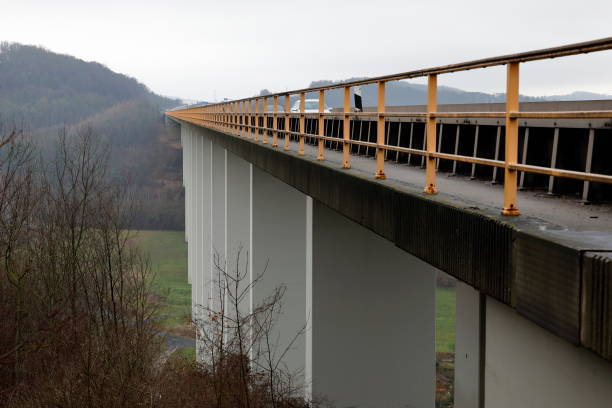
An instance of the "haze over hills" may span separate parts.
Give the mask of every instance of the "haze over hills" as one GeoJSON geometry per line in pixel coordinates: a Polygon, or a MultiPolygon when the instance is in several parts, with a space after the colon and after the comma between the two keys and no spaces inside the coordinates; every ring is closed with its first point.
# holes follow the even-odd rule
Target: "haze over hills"
{"type": "MultiPolygon", "coordinates": [[[[404,81],[393,81],[386,84],[386,102],[388,106],[417,105],[425,104],[427,99],[427,86],[423,84],[417,84],[404,81]]],[[[438,86],[438,104],[486,103],[505,102],[505,93],[489,93],[468,91],[446,86],[438,86]]],[[[527,102],[548,101],[592,100],[597,99],[612,99],[612,95],[599,94],[588,92],[577,91],[565,95],[545,96],[539,97],[521,95],[519,100],[527,102]]],[[[375,84],[361,86],[364,106],[375,106],[377,99],[377,88],[375,84]]],[[[342,106],[343,102],[341,89],[326,91],[326,101],[329,106],[336,107],[342,106]]],[[[366,78],[352,78],[342,81],[319,80],[311,82],[309,87],[329,85],[366,78]]]]}
{"type": "Polygon", "coordinates": [[[180,142],[176,133],[168,130],[164,123],[163,110],[180,105],[180,101],[156,95],[135,79],[116,73],[96,62],[86,62],[71,56],[58,54],[40,47],[3,42],[0,46],[0,120],[9,125],[23,126],[38,142],[44,153],[49,139],[65,129],[69,132],[83,126],[92,126],[101,141],[109,144],[111,149],[111,171],[116,174],[128,174],[133,186],[133,192],[142,199],[144,205],[136,222],[138,228],[182,229],[184,208],[182,202],[180,142]]]}
{"type": "MultiPolygon", "coordinates": [[[[425,105],[427,98],[427,86],[423,84],[412,83],[405,81],[393,81],[386,84],[386,106],[425,105]]],[[[445,86],[438,86],[438,104],[490,103],[499,103],[505,101],[505,93],[490,93],[467,91],[461,89],[445,86]]],[[[524,102],[589,100],[612,99],[611,95],[580,91],[576,91],[569,94],[548,96],[531,96],[521,95],[520,100],[524,102]]],[[[361,86],[363,106],[375,106],[377,102],[377,88],[375,84],[361,86]]],[[[326,104],[331,107],[341,107],[343,103],[342,89],[336,89],[325,92],[326,104]]],[[[327,80],[320,80],[312,81],[308,87],[315,87],[339,84],[346,82],[365,79],[365,77],[356,77],[337,81],[327,80]]],[[[266,88],[260,91],[261,96],[271,94],[266,88]]],[[[318,93],[307,94],[307,98],[318,98],[318,93]]],[[[292,104],[297,100],[297,96],[292,96],[291,100],[292,104]]],[[[351,95],[355,92],[352,87],[351,95]]],[[[351,96],[351,104],[354,98],[351,96]]]]}

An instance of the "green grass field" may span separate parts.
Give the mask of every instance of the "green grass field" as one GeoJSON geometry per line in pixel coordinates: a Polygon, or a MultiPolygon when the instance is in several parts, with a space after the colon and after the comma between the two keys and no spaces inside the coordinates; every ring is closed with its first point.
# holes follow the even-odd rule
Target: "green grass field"
{"type": "Polygon", "coordinates": [[[152,268],[155,274],[155,290],[163,299],[159,312],[162,317],[158,323],[170,329],[189,324],[191,317],[191,289],[187,279],[187,246],[184,240],[184,231],[146,231],[138,231],[134,237],[133,242],[141,248],[150,258],[152,268]]]}
{"type": "MultiPolygon", "coordinates": [[[[159,313],[164,316],[160,321],[161,325],[170,329],[189,325],[191,309],[191,288],[187,281],[187,246],[184,240],[184,233],[177,231],[139,231],[133,241],[141,248],[149,254],[152,267],[156,274],[156,292],[165,298],[159,313]]],[[[436,330],[436,352],[454,352],[455,342],[455,288],[437,288],[436,330]]]]}
{"type": "Polygon", "coordinates": [[[456,297],[455,288],[438,288],[436,294],[437,298],[436,323],[436,352],[454,352],[455,346],[455,301],[456,297]]]}

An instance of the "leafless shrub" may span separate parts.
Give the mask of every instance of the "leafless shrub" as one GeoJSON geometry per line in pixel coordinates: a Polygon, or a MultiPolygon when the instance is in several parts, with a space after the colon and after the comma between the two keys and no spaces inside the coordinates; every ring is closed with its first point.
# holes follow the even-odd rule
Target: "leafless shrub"
{"type": "Polygon", "coordinates": [[[43,166],[35,160],[32,146],[24,140],[11,140],[0,151],[0,313],[3,330],[0,334],[0,405],[32,407],[45,406],[80,407],[84,406],[117,407],[139,406],[148,398],[157,378],[152,368],[161,351],[160,343],[151,323],[153,307],[149,299],[151,275],[147,259],[129,244],[129,225],[131,205],[125,186],[108,176],[106,164],[108,152],[97,140],[92,128],[82,128],[75,134],[60,133],[56,158],[51,164],[43,166]]]}
{"type": "Polygon", "coordinates": [[[249,294],[263,279],[265,270],[250,279],[248,262],[241,259],[243,252],[239,250],[231,268],[227,267],[225,261],[216,254],[214,258],[215,274],[211,284],[213,295],[208,304],[200,305],[195,321],[201,346],[198,351],[202,361],[198,363],[189,363],[179,360],[167,369],[173,374],[166,377],[168,381],[180,390],[175,400],[169,401],[174,396],[162,393],[166,406],[173,406],[172,402],[186,407],[208,405],[220,408],[231,407],[245,407],[249,408],[270,407],[281,408],[313,406],[312,402],[304,400],[301,387],[296,384],[294,373],[290,373],[282,363],[286,354],[304,332],[305,327],[298,331],[288,345],[280,348],[274,330],[278,317],[282,312],[282,301],[286,288],[282,285],[275,288],[269,296],[249,309],[249,294]]]}

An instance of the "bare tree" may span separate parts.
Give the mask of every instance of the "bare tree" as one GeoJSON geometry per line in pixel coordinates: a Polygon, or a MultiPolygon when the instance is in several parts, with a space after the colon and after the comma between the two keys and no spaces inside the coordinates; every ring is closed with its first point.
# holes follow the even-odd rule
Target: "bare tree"
{"type": "Polygon", "coordinates": [[[306,402],[299,393],[300,389],[295,386],[295,373],[291,373],[283,363],[286,355],[305,330],[305,326],[299,329],[286,345],[281,345],[275,329],[279,317],[282,313],[283,298],[286,292],[285,285],[279,285],[263,300],[249,309],[251,293],[264,278],[267,267],[251,279],[249,275],[248,252],[245,256],[248,261],[243,261],[242,249],[239,249],[230,270],[227,266],[225,260],[217,254],[214,255],[214,278],[210,283],[214,296],[207,305],[199,305],[198,317],[194,322],[198,330],[201,347],[199,351],[205,368],[210,370],[214,378],[214,388],[217,407],[224,407],[228,401],[248,408],[266,406],[272,407],[305,406],[306,402]]]}
{"type": "Polygon", "coordinates": [[[108,150],[99,142],[93,129],[85,127],[73,133],[63,132],[58,136],[56,159],[44,166],[35,159],[33,147],[24,141],[13,140],[0,149],[0,273],[0,322],[5,330],[0,335],[0,405],[80,407],[84,406],[133,407],[147,399],[157,380],[153,367],[161,351],[161,339],[157,337],[151,318],[155,308],[150,295],[152,277],[147,259],[131,245],[129,227],[134,207],[124,181],[109,176],[107,170],[108,150]]]}

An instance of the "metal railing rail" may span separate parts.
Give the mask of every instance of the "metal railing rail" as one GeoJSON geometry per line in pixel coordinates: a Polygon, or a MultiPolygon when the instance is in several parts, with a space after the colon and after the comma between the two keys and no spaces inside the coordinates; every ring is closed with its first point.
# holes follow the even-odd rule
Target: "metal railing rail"
{"type": "Polygon", "coordinates": [[[324,150],[326,141],[337,142],[340,138],[325,135],[325,118],[340,118],[343,124],[342,145],[342,168],[350,168],[351,145],[357,145],[375,149],[376,166],[375,179],[385,179],[385,159],[388,151],[424,156],[425,163],[425,194],[436,194],[437,160],[444,159],[488,166],[504,169],[504,199],[502,215],[520,215],[517,204],[517,172],[524,172],[544,174],[553,177],[578,179],[587,182],[612,183],[612,176],[601,174],[529,165],[518,163],[518,143],[519,119],[531,118],[566,119],[612,118],[612,111],[519,112],[519,64],[532,61],[600,51],[612,49],[612,36],[603,39],[443,66],[378,77],[237,100],[203,106],[167,111],[168,116],[204,126],[240,137],[248,138],[268,145],[268,135],[272,136],[272,147],[278,147],[278,138],[281,134],[285,138],[284,149],[290,150],[290,136],[298,138],[298,155],[305,155],[305,138],[317,140],[317,160],[325,160],[324,150]],[[500,65],[507,65],[505,112],[437,112],[437,75],[500,65]],[[505,120],[504,161],[439,152],[437,148],[436,120],[440,118],[497,118],[505,120]],[[385,112],[385,86],[387,82],[420,77],[428,77],[427,86],[427,112],[385,112]],[[424,148],[420,149],[408,148],[388,144],[385,137],[386,118],[423,118],[426,126],[424,148]],[[377,112],[351,112],[350,87],[377,83],[377,112]],[[376,143],[350,139],[351,121],[362,117],[376,117],[376,143]],[[343,112],[325,112],[325,91],[343,88],[343,112]],[[317,113],[305,112],[305,94],[318,92],[319,108],[317,113]],[[314,134],[306,130],[307,118],[318,119],[318,133],[314,134]],[[293,94],[299,96],[299,112],[289,112],[290,98],[293,94]],[[284,112],[278,112],[279,98],[284,98],[284,112]],[[298,130],[289,128],[292,117],[297,123],[298,130]],[[273,112],[267,112],[269,98],[273,101],[273,112]],[[268,118],[272,118],[272,127],[268,127],[268,118]],[[284,123],[284,130],[278,127],[284,123]]]}

